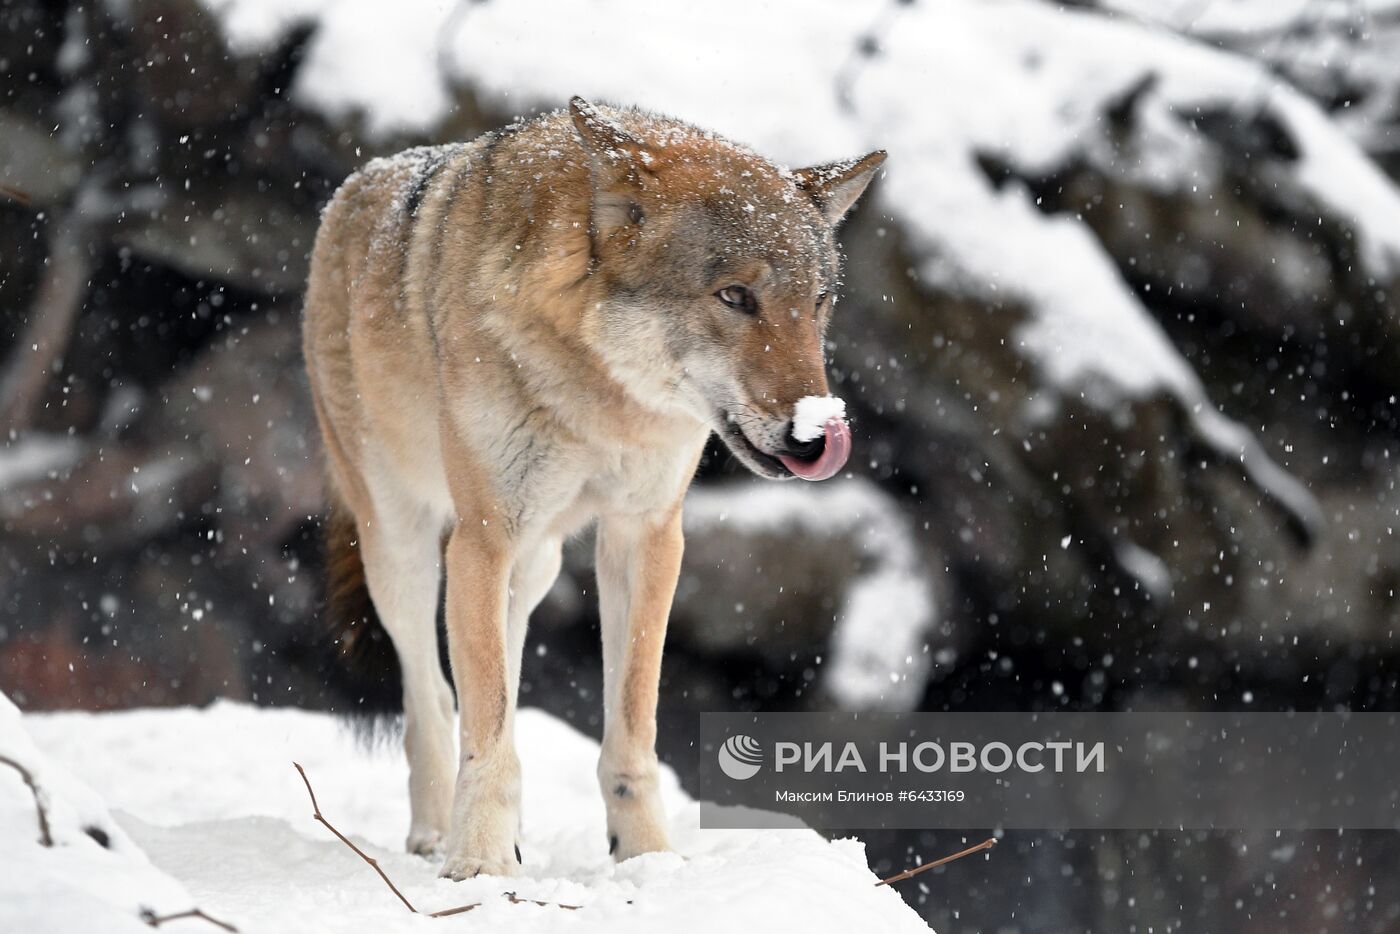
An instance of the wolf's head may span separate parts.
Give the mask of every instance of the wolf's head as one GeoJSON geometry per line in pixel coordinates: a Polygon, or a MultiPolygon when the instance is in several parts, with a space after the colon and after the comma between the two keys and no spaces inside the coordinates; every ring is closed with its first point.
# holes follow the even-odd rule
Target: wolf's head
{"type": "Polygon", "coordinates": [[[886,157],[881,150],[854,160],[794,171],[782,169],[745,149],[685,124],[632,111],[599,109],[576,97],[569,112],[591,163],[591,270],[602,291],[591,322],[612,370],[639,397],[659,408],[681,408],[711,425],[741,462],[762,477],[824,479],[840,471],[850,450],[850,436],[838,407],[799,401],[829,394],[824,367],[824,337],[838,285],[839,259],[834,231],[886,157]]]}

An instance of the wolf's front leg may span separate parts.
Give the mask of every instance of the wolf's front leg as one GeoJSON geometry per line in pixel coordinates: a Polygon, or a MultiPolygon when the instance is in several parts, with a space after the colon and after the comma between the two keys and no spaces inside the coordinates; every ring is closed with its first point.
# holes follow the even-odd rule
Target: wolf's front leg
{"type": "Polygon", "coordinates": [[[506,629],[508,587],[512,563],[512,543],[500,524],[473,518],[460,518],[447,547],[447,619],[449,650],[460,710],[461,755],[442,876],[460,880],[480,874],[509,875],[517,869],[520,793],[520,767],[513,740],[514,697],[509,688],[506,629]]]}
{"type": "Polygon", "coordinates": [[[620,517],[601,521],[596,546],[605,682],[605,727],[598,775],[606,806],[610,850],[618,861],[643,853],[669,849],[664,814],[658,791],[658,766],[655,748],[658,684],[667,622],[679,572],[683,545],[680,504],[663,517],[620,517]]]}

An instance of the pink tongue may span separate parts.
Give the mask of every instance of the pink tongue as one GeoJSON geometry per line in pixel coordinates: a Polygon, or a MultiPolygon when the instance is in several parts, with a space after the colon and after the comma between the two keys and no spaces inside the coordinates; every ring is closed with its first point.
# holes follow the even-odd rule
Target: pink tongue
{"type": "Polygon", "coordinates": [[[803,460],[785,455],[778,455],[778,459],[796,476],[809,481],[818,481],[827,479],[837,474],[846,463],[851,449],[851,437],[849,428],[843,419],[832,416],[824,425],[825,445],[821,455],[813,460],[803,460]]]}

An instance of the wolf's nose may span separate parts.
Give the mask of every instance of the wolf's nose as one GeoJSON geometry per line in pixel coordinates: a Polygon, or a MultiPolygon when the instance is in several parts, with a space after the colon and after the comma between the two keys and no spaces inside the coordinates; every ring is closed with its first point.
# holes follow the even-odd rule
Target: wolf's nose
{"type": "Polygon", "coordinates": [[[820,425],[821,433],[817,438],[806,441],[798,440],[797,436],[808,432],[789,432],[789,450],[797,453],[778,453],[777,458],[791,474],[802,479],[812,481],[824,480],[836,475],[846,463],[851,449],[851,435],[849,427],[843,418],[833,415],[820,425]]]}
{"type": "Polygon", "coordinates": [[[826,440],[824,433],[811,440],[803,441],[797,439],[793,430],[793,423],[790,422],[785,440],[785,449],[783,453],[801,460],[814,460],[820,456],[825,448],[826,440]]]}

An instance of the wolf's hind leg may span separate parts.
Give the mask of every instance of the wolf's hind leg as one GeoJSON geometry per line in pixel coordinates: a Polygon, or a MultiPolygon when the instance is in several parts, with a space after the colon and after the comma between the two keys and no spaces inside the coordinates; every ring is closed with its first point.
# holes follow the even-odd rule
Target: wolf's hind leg
{"type": "Polygon", "coordinates": [[[680,567],[683,545],[679,507],[658,523],[651,518],[627,517],[600,521],[597,543],[597,566],[603,646],[605,722],[598,776],[606,807],[610,851],[618,862],[641,853],[669,850],[664,813],[659,796],[655,717],[665,631],[680,567]]]}
{"type": "MultiPolygon", "coordinates": [[[[513,735],[513,719],[519,692],[523,651],[529,617],[547,593],[558,575],[562,561],[562,540],[550,539],[539,545],[523,550],[518,554],[511,578],[507,624],[506,655],[508,664],[507,693],[509,700],[509,729],[513,735]]],[[[520,815],[517,811],[517,839],[520,834],[519,827],[520,815]]],[[[517,858],[523,860],[517,849],[517,858]]]]}
{"type": "Polygon", "coordinates": [[[442,848],[449,825],[456,761],[453,737],[454,706],[451,691],[443,674],[439,658],[436,621],[441,571],[441,519],[425,508],[392,491],[376,490],[374,516],[360,524],[366,579],[377,612],[396,649],[402,671],[405,724],[404,744],[409,766],[411,821],[407,844],[408,851],[428,856],[442,848]]]}
{"type": "Polygon", "coordinates": [[[562,540],[551,538],[541,544],[521,552],[518,556],[512,573],[508,615],[507,654],[509,669],[507,692],[511,700],[511,712],[512,720],[520,682],[522,657],[529,617],[543,599],[558,576],[562,562],[562,540]]]}

